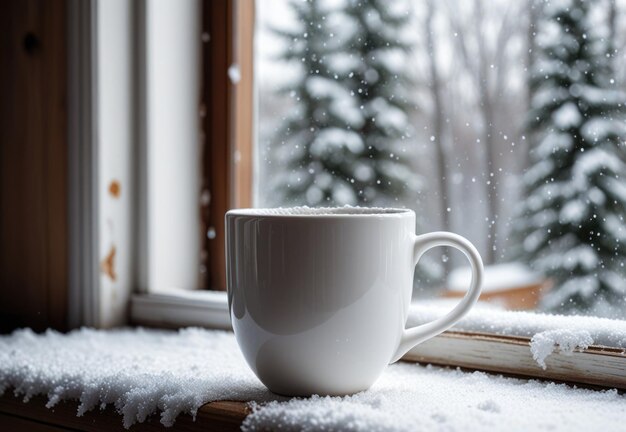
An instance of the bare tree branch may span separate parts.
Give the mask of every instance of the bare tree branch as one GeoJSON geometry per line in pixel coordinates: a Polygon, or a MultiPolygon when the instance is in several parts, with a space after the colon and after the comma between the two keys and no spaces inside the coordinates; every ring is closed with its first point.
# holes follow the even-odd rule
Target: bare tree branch
{"type": "MultiPolygon", "coordinates": [[[[433,104],[431,119],[433,127],[433,135],[435,139],[436,156],[437,160],[440,200],[440,213],[442,220],[442,230],[451,231],[451,223],[448,209],[450,208],[447,160],[444,132],[445,110],[442,95],[442,86],[441,77],[437,63],[437,55],[435,41],[433,24],[435,12],[435,0],[427,0],[426,5],[426,14],[424,26],[426,36],[429,65],[430,87],[433,104]]],[[[444,261],[444,267],[447,271],[450,265],[449,261],[444,261]]]]}

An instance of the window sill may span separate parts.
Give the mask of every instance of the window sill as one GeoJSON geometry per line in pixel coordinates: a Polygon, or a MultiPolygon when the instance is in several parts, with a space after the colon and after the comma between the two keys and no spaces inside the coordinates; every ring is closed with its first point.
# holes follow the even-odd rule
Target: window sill
{"type": "MultiPolygon", "coordinates": [[[[110,405],[104,410],[87,412],[81,418],[76,415],[78,403],[73,401],[63,401],[59,403],[52,409],[46,408],[47,398],[42,396],[33,397],[28,403],[24,403],[21,398],[14,397],[9,390],[5,395],[0,397],[0,423],[8,430],[27,430],[35,432],[59,431],[63,430],[98,431],[106,430],[115,431],[124,431],[121,417],[110,405]]],[[[195,421],[190,415],[181,415],[176,419],[175,430],[180,431],[238,431],[249,410],[245,402],[220,401],[208,403],[199,409],[195,421]]],[[[145,431],[169,430],[161,424],[157,416],[152,416],[143,423],[138,423],[132,426],[129,430],[138,432],[145,431]]]]}
{"type": "MultiPolygon", "coordinates": [[[[332,430],[340,430],[347,418],[362,417],[365,425],[381,426],[396,418],[405,426],[417,421],[412,403],[422,403],[421,415],[434,426],[443,408],[452,423],[431,429],[481,428],[487,415],[499,429],[509,424],[513,413],[518,420],[533,417],[532,429],[550,428],[558,421],[564,429],[598,426],[593,418],[601,405],[609,415],[602,424],[606,430],[619,428],[624,399],[617,391],[595,392],[547,382],[517,380],[506,377],[405,363],[390,366],[390,371],[369,391],[346,398],[285,399],[271,394],[256,380],[240,357],[232,334],[197,330],[174,332],[125,329],[110,332],[86,329],[72,333],[67,346],[59,345],[59,336],[52,334],[35,336],[25,333],[16,338],[16,345],[6,345],[15,349],[17,363],[7,368],[9,394],[0,398],[0,424],[14,430],[122,430],[123,424],[142,423],[131,426],[131,430],[164,430],[159,421],[169,425],[177,414],[198,411],[195,422],[190,415],[180,414],[174,423],[176,430],[236,430],[243,424],[260,430],[271,429],[268,425],[281,425],[284,418],[290,419],[292,425],[323,419],[329,413],[335,413],[332,430]],[[58,402],[59,398],[72,398],[79,394],[86,413],[77,419],[77,402],[58,402]],[[10,395],[12,387],[22,394],[38,393],[46,396],[33,397],[28,404],[10,395]],[[86,343],[93,343],[96,350],[72,367],[72,359],[80,357],[86,343]],[[252,412],[245,401],[255,401],[259,409],[252,412]],[[216,373],[202,373],[203,367],[221,369],[216,373]],[[218,366],[232,360],[232,368],[222,369],[218,366]],[[110,407],[99,411],[94,408],[105,402],[110,407]],[[121,364],[106,372],[112,360],[121,364]],[[47,400],[55,406],[49,409],[45,407],[47,400]],[[26,374],[22,373],[24,365],[30,365],[26,374]],[[154,408],[162,410],[160,416],[154,414],[154,408]],[[179,402],[194,399],[193,405],[179,402]],[[50,355],[56,356],[56,362],[50,362],[50,355]],[[75,383],[70,386],[58,386],[67,382],[75,383]],[[199,387],[192,387],[195,381],[201,382],[199,387]],[[114,404],[124,417],[112,408],[114,404]],[[105,372],[91,374],[89,370],[105,372]],[[189,364],[181,358],[190,358],[189,364]],[[39,340],[43,345],[32,344],[39,340]]],[[[485,347],[482,357],[490,358],[491,348],[485,347]]],[[[457,335],[451,333],[437,339],[444,341],[457,335]]],[[[445,352],[447,346],[440,346],[435,353],[445,352]]],[[[478,339],[486,339],[487,335],[477,335],[478,339]]]]}
{"type": "Polygon", "coordinates": [[[217,329],[231,329],[226,293],[215,291],[189,291],[182,290],[169,294],[144,294],[134,295],[131,299],[131,320],[133,324],[166,328],[174,328],[194,326],[217,329]]]}
{"type": "MultiPolygon", "coordinates": [[[[541,367],[533,356],[531,348],[532,335],[543,330],[559,330],[565,324],[580,328],[587,324],[574,317],[566,317],[526,314],[533,322],[526,334],[517,328],[517,336],[512,336],[507,328],[515,326],[506,318],[517,316],[514,312],[505,313],[499,312],[502,329],[498,332],[498,320],[488,326],[484,323],[479,328],[494,328],[493,332],[473,331],[453,329],[423,343],[409,351],[401,360],[465,368],[477,370],[611,388],[626,389],[626,354],[623,348],[597,344],[567,352],[556,351],[545,358],[545,368],[541,367]]],[[[193,326],[222,329],[230,329],[230,321],[226,293],[210,291],[180,291],[180,293],[135,295],[131,302],[131,319],[133,324],[169,328],[193,326]]],[[[409,324],[431,321],[430,312],[415,308],[409,318],[409,324]]],[[[600,343],[606,339],[595,337],[600,343]]]]}

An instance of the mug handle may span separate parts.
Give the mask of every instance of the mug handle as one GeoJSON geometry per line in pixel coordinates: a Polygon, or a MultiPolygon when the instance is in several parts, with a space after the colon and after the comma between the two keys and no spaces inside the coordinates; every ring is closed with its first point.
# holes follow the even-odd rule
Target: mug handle
{"type": "Polygon", "coordinates": [[[483,265],[482,260],[477,250],[468,240],[461,236],[450,232],[434,232],[414,237],[413,258],[413,265],[415,265],[426,251],[437,246],[449,246],[460,250],[469,260],[473,272],[469,289],[458,305],[446,315],[431,322],[403,330],[399,345],[390,363],[397,361],[413,347],[441,333],[451,327],[467,313],[479,298],[483,277],[483,265]]]}

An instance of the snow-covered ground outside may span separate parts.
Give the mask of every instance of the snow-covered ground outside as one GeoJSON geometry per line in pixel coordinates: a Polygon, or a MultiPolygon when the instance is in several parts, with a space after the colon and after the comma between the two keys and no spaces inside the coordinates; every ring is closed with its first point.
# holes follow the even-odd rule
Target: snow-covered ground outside
{"type": "MultiPolygon", "coordinates": [[[[38,335],[29,330],[21,330],[0,338],[0,394],[11,390],[26,401],[34,395],[43,394],[49,397],[48,407],[52,407],[61,400],[72,399],[80,401],[77,415],[106,404],[113,404],[123,417],[123,424],[127,427],[159,412],[163,425],[172,426],[179,414],[195,414],[204,403],[215,400],[234,400],[253,401],[254,412],[245,419],[243,430],[327,430],[379,431],[566,430],[622,430],[626,416],[626,397],[613,390],[598,391],[541,381],[516,379],[479,372],[472,372],[400,362],[389,367],[378,382],[368,391],[345,397],[320,397],[287,399],[270,393],[246,366],[231,332],[189,329],[176,332],[138,329],[127,329],[102,331],[83,329],[64,335],[51,331],[38,335]]],[[[599,325],[588,330],[600,341],[616,329],[605,323],[604,334],[599,325]]],[[[519,328],[512,318],[511,328],[519,328]]]]}

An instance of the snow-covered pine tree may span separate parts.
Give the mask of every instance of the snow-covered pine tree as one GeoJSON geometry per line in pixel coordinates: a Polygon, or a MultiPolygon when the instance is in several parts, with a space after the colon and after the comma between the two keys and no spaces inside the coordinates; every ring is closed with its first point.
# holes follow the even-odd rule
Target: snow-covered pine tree
{"type": "Polygon", "coordinates": [[[626,256],[626,167],[624,163],[626,130],[624,115],[625,95],[613,86],[610,56],[613,52],[609,41],[599,34],[601,26],[591,23],[590,2],[582,0],[553,0],[544,4],[543,14],[539,21],[538,50],[533,69],[530,73],[531,99],[529,135],[533,142],[532,163],[524,178],[527,193],[517,224],[521,239],[521,257],[553,280],[556,286],[542,299],[544,309],[569,313],[584,313],[609,314],[607,307],[626,305],[626,281],[624,275],[626,256]]]}
{"type": "Polygon", "coordinates": [[[330,55],[328,61],[342,64],[343,81],[357,100],[357,104],[362,110],[364,121],[357,131],[364,142],[364,149],[354,159],[354,164],[347,164],[340,168],[341,175],[354,179],[354,189],[360,203],[392,204],[419,188],[418,178],[409,167],[407,159],[407,142],[411,141],[413,130],[409,120],[411,112],[416,109],[415,94],[405,61],[412,49],[411,33],[408,28],[412,18],[412,9],[409,4],[401,1],[390,2],[383,0],[347,0],[343,12],[350,26],[355,31],[343,41],[345,52],[330,55]]]}
{"type": "Polygon", "coordinates": [[[394,12],[387,2],[372,0],[348,0],[337,8],[325,10],[320,0],[293,0],[291,5],[302,28],[293,32],[280,31],[288,47],[282,59],[298,62],[303,70],[296,80],[284,89],[294,100],[295,106],[276,135],[275,141],[280,142],[278,156],[286,170],[276,175],[277,205],[307,204],[312,206],[327,205],[383,205],[400,200],[405,192],[417,189],[417,178],[408,167],[404,156],[407,148],[402,143],[412,135],[407,112],[412,106],[407,99],[409,92],[404,60],[409,46],[403,39],[402,33],[410,18],[406,9],[394,12]]]}

